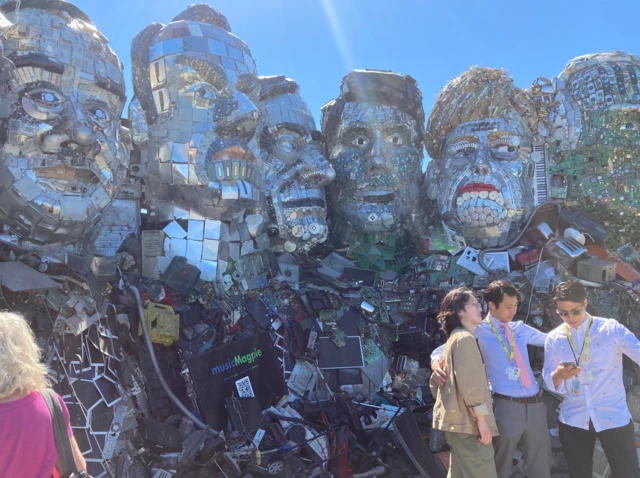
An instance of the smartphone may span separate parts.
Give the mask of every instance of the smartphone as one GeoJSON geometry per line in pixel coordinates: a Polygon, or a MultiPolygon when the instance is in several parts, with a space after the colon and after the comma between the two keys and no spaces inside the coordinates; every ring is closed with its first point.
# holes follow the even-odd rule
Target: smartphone
{"type": "Polygon", "coordinates": [[[569,367],[577,368],[577,366],[576,362],[572,361],[564,361],[560,363],[566,368],[571,368],[569,367]]]}

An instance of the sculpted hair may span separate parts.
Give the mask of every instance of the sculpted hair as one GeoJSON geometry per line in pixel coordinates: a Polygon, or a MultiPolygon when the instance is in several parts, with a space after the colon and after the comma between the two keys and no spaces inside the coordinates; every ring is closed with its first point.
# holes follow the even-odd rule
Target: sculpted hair
{"type": "Polygon", "coordinates": [[[489,302],[493,302],[497,308],[499,307],[503,300],[505,295],[518,298],[519,294],[515,286],[503,280],[499,280],[497,281],[491,282],[484,292],[484,301],[488,303],[489,302]]]}
{"type": "MultiPolygon", "coordinates": [[[[64,0],[21,0],[19,7],[22,9],[27,9],[29,8],[56,11],[57,10],[66,12],[72,17],[83,21],[92,25],[93,23],[90,18],[80,9],[76,6],[64,0]]],[[[15,0],[7,1],[0,0],[0,11],[7,14],[11,13],[16,11],[17,2],[15,0]]]]}
{"type": "Polygon", "coordinates": [[[473,291],[466,287],[460,287],[449,292],[444,298],[441,304],[440,311],[437,317],[443,331],[444,331],[448,337],[454,329],[462,326],[459,314],[474,297],[473,291]]]}
{"type": "Polygon", "coordinates": [[[461,124],[478,120],[504,117],[512,108],[518,112],[529,129],[535,133],[537,129],[537,114],[528,92],[517,87],[505,70],[499,69],[474,66],[450,81],[438,95],[429,118],[425,138],[425,146],[430,157],[434,159],[441,159],[445,140],[451,131],[461,124]]]}
{"type": "Polygon", "coordinates": [[[4,399],[16,393],[24,394],[45,389],[48,385],[47,368],[41,361],[41,354],[32,331],[25,319],[20,315],[8,312],[0,312],[0,399],[4,399]]]}
{"type": "Polygon", "coordinates": [[[579,56],[569,61],[562,72],[558,77],[565,85],[567,94],[575,101],[581,101],[578,111],[589,110],[595,111],[600,108],[626,103],[637,104],[639,99],[637,93],[640,82],[640,57],[618,50],[579,56]],[[593,81],[597,83],[606,79],[607,89],[604,97],[593,100],[593,81]],[[616,70],[621,74],[616,75],[616,81],[610,80],[610,75],[615,74],[616,70]],[[591,84],[592,91],[588,91],[591,84]],[[625,63],[621,67],[620,63],[625,63]]]}
{"type": "Polygon", "coordinates": [[[407,114],[415,120],[418,134],[416,146],[421,149],[425,117],[421,92],[415,79],[410,76],[387,71],[368,69],[366,70],[354,70],[342,78],[340,89],[340,95],[326,104],[322,107],[321,128],[332,148],[345,104],[351,102],[368,102],[390,106],[407,114]]]}
{"type": "Polygon", "coordinates": [[[587,297],[586,289],[582,285],[575,281],[565,281],[560,283],[555,287],[553,297],[554,301],[566,301],[578,303],[582,303],[587,297]]]}

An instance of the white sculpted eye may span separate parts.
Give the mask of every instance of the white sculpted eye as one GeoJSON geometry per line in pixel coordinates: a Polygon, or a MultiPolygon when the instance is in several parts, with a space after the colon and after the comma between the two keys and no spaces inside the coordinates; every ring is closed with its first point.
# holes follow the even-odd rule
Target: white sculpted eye
{"type": "Polygon", "coordinates": [[[368,145],[369,141],[367,137],[363,135],[359,135],[353,140],[352,144],[355,146],[362,148],[366,147],[368,145]]]}
{"type": "Polygon", "coordinates": [[[404,141],[401,135],[397,134],[393,134],[387,138],[387,142],[394,146],[398,146],[402,145],[404,141]]]}
{"type": "Polygon", "coordinates": [[[508,145],[499,145],[501,146],[496,146],[494,149],[495,151],[502,154],[506,154],[515,152],[516,148],[514,146],[508,145]]]}
{"type": "Polygon", "coordinates": [[[46,120],[54,118],[63,112],[64,106],[63,107],[64,100],[62,94],[51,89],[38,87],[27,90],[22,97],[22,105],[27,114],[39,120],[46,120]]]}
{"type": "Polygon", "coordinates": [[[624,124],[619,128],[623,131],[637,131],[638,129],[638,124],[634,122],[628,122],[624,124]]]}
{"type": "Polygon", "coordinates": [[[478,144],[468,141],[459,141],[452,144],[449,148],[449,153],[452,157],[457,158],[464,158],[468,159],[474,156],[478,148],[478,144]]]}
{"type": "Polygon", "coordinates": [[[200,98],[211,99],[215,99],[216,95],[214,88],[210,85],[206,83],[198,83],[189,87],[186,91],[190,93],[193,93],[196,97],[200,98]]]}
{"type": "Polygon", "coordinates": [[[51,107],[55,107],[62,104],[62,100],[61,96],[57,92],[43,88],[36,88],[38,89],[31,90],[26,93],[26,96],[39,103],[46,106],[51,107]]]}
{"type": "Polygon", "coordinates": [[[110,127],[112,120],[111,115],[107,106],[96,102],[95,104],[89,104],[86,108],[87,113],[87,117],[95,124],[99,127],[104,129],[110,127]]]}
{"type": "Polygon", "coordinates": [[[514,159],[518,157],[518,150],[522,140],[516,136],[504,136],[502,137],[496,138],[490,141],[490,145],[492,149],[494,157],[507,160],[514,159]]]}
{"type": "Polygon", "coordinates": [[[298,145],[297,142],[293,136],[288,134],[280,136],[277,140],[277,145],[282,151],[286,153],[290,153],[296,150],[298,145]]]}

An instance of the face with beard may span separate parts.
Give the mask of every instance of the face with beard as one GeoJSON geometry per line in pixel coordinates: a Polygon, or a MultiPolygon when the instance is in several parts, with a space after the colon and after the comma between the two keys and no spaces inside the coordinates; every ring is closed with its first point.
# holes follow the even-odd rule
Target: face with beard
{"type": "Polygon", "coordinates": [[[133,138],[141,150],[141,175],[146,187],[146,203],[153,218],[146,228],[163,229],[168,236],[164,244],[164,255],[158,267],[160,273],[171,257],[181,256],[200,269],[204,280],[221,279],[228,270],[228,264],[237,262],[240,256],[263,247],[268,240],[256,243],[259,228],[250,228],[245,221],[246,216],[255,213],[261,199],[262,178],[257,161],[249,145],[258,122],[259,112],[250,97],[259,86],[255,71],[255,63],[246,44],[232,33],[224,16],[206,5],[192,5],[166,26],[152,24],[136,36],[132,48],[135,93],[138,103],[132,102],[133,138]]]}
{"type": "Polygon", "coordinates": [[[636,182],[640,168],[640,57],[622,52],[605,52],[576,58],[569,62],[556,82],[555,107],[548,118],[549,188],[551,197],[565,200],[570,208],[587,212],[608,229],[612,248],[630,241],[636,245],[640,243],[640,187],[636,182]]]}
{"type": "MultiPolygon", "coordinates": [[[[121,137],[119,122],[125,99],[124,84],[120,62],[103,37],[80,10],[65,2],[59,2],[59,10],[30,9],[27,3],[20,11],[19,24],[24,28],[13,27],[6,32],[4,43],[5,52],[16,64],[15,78],[2,101],[1,115],[6,134],[0,161],[0,221],[10,226],[21,238],[43,243],[75,243],[100,219],[102,211],[110,204],[128,166],[129,156],[121,137]]],[[[5,13],[11,20],[14,8],[9,4],[5,13]]]]}
{"type": "Polygon", "coordinates": [[[336,171],[336,179],[329,187],[331,205],[338,221],[349,225],[354,232],[369,233],[402,232],[418,201],[422,148],[420,137],[422,129],[422,117],[421,96],[412,79],[398,74],[366,70],[353,72],[343,80],[342,97],[326,105],[323,109],[323,128],[329,144],[329,160],[336,171]]]}
{"type": "Polygon", "coordinates": [[[268,209],[271,222],[268,228],[272,246],[277,251],[307,251],[316,244],[325,241],[328,231],[326,221],[326,205],[324,188],[335,176],[335,172],[323,155],[324,141],[322,134],[316,130],[314,118],[306,102],[298,93],[298,85],[286,77],[263,77],[259,106],[261,118],[256,134],[259,146],[263,172],[263,187],[267,194],[268,209]]]}
{"type": "Polygon", "coordinates": [[[533,210],[533,136],[530,123],[524,121],[524,113],[530,106],[525,92],[516,88],[504,71],[485,68],[473,68],[451,81],[439,96],[429,120],[427,139],[430,154],[433,159],[428,166],[426,185],[428,199],[435,201],[440,220],[450,235],[459,236],[469,245],[479,248],[502,246],[514,239],[533,210]],[[524,102],[524,107],[515,101],[524,102]]]}

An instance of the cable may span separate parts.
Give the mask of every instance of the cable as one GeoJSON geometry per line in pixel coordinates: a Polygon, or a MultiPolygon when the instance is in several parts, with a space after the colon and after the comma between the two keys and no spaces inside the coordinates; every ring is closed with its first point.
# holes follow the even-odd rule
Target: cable
{"type": "Polygon", "coordinates": [[[588,236],[589,236],[595,245],[596,242],[592,235],[586,232],[582,232],[583,235],[588,236]]]}
{"type": "Polygon", "coordinates": [[[224,475],[226,478],[230,478],[228,476],[223,470],[217,462],[215,459],[214,462],[216,465],[224,475]]]}
{"type": "Polygon", "coordinates": [[[210,431],[214,437],[219,436],[219,432],[211,428],[196,417],[175,395],[171,390],[164,378],[161,371],[155,354],[146,322],[143,305],[137,288],[132,285],[128,285],[129,289],[134,295],[137,305],[139,315],[139,319],[153,366],[162,387],[167,395],[182,412],[187,417],[193,421],[199,428],[210,431]]]}
{"type": "Polygon", "coordinates": [[[478,262],[481,267],[487,272],[491,272],[484,264],[483,258],[485,254],[493,252],[502,252],[506,251],[511,248],[518,243],[527,230],[530,224],[537,213],[541,208],[545,206],[550,204],[554,205],[557,209],[557,211],[560,211],[561,206],[557,203],[552,201],[548,201],[537,206],[532,213],[529,218],[522,230],[510,244],[504,246],[484,249],[479,252],[478,258],[478,262]]]}
{"type": "Polygon", "coordinates": [[[530,314],[530,308],[535,289],[535,283],[539,270],[540,265],[542,261],[542,250],[539,258],[538,262],[534,276],[531,282],[532,289],[531,289],[529,301],[527,309],[527,315],[524,321],[523,322],[526,326],[528,318],[530,314]]]}

